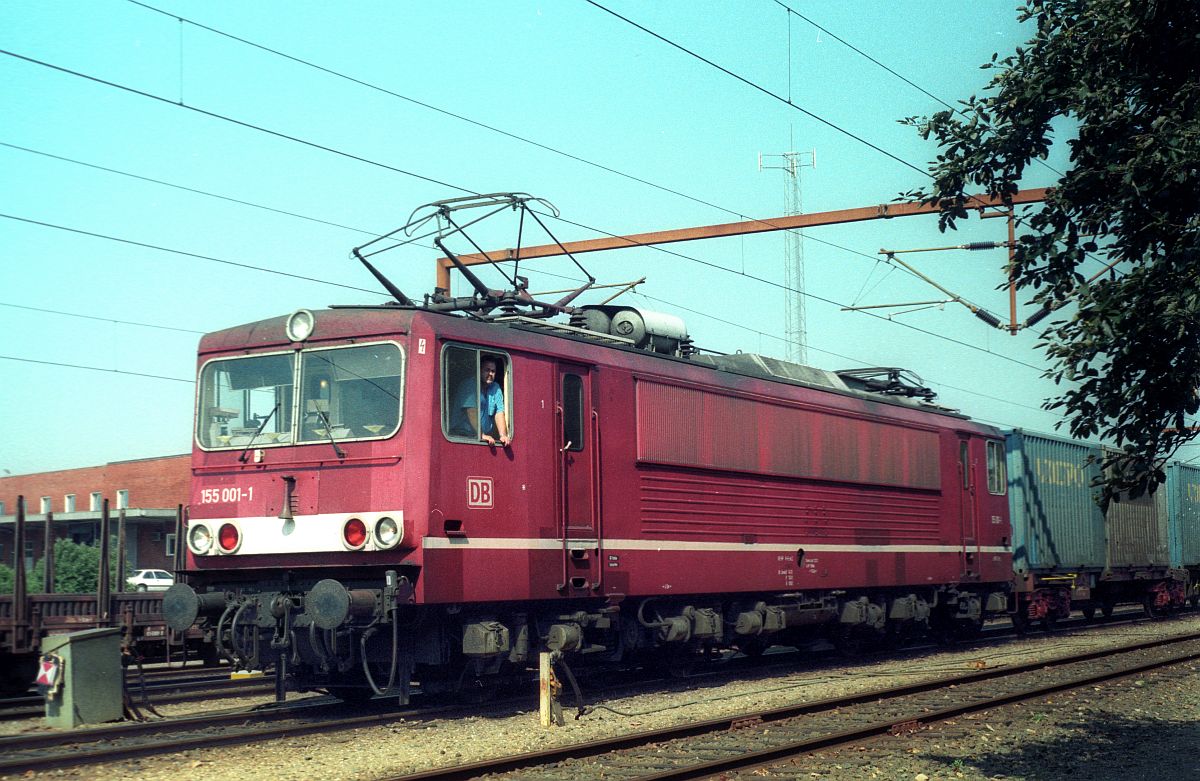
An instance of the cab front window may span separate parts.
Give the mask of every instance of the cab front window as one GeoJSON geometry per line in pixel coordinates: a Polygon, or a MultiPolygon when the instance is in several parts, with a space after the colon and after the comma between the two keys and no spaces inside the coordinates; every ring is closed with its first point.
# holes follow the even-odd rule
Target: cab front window
{"type": "Polygon", "coordinates": [[[196,440],[205,449],[264,447],[315,443],[329,440],[382,439],[397,433],[401,420],[403,353],[396,343],[375,343],[345,347],[317,348],[296,352],[244,356],[210,361],[201,370],[196,440]]]}
{"type": "Polygon", "coordinates": [[[205,365],[201,374],[197,434],[200,445],[207,448],[244,447],[253,440],[266,444],[291,441],[292,409],[295,360],[292,353],[263,355],[211,361],[205,365]]]}
{"type": "Polygon", "coordinates": [[[311,350],[302,352],[299,442],[312,442],[332,439],[352,439],[386,437],[395,432],[400,423],[402,354],[396,344],[381,343],[354,347],[311,350]]]}

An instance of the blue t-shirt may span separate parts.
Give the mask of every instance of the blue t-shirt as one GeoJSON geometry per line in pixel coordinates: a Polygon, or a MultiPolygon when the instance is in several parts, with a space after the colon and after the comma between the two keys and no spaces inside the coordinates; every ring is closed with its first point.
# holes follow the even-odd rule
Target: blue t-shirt
{"type": "MultiPolygon", "coordinates": [[[[467,378],[460,385],[454,397],[450,420],[451,433],[462,436],[475,436],[474,430],[466,413],[466,409],[470,408],[476,404],[476,393],[477,381],[473,378],[467,378]]],[[[494,415],[504,410],[504,397],[498,383],[492,381],[484,389],[478,402],[481,433],[495,436],[494,415]]]]}

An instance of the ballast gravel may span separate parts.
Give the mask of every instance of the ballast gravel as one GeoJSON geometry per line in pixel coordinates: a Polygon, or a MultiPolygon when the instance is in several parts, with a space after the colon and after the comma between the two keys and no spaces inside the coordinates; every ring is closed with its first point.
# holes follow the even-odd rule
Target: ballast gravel
{"type": "MultiPolygon", "coordinates": [[[[536,711],[490,713],[461,718],[417,717],[353,731],[137,759],[84,768],[0,776],[0,780],[54,778],[161,781],[192,777],[213,781],[341,779],[366,781],[685,723],[767,709],[991,667],[1006,666],[1200,630],[1200,615],[1189,613],[1171,620],[1027,637],[1023,640],[926,651],[850,662],[798,664],[787,671],[751,673],[734,682],[701,678],[660,685],[631,696],[611,696],[577,721],[566,698],[567,726],[541,729],[536,711]]],[[[1123,781],[1140,776],[1162,781],[1200,778],[1200,664],[1192,663],[1053,697],[929,726],[903,736],[882,738],[852,749],[806,755],[784,764],[748,771],[737,778],[939,780],[1123,781]]],[[[174,716],[248,705],[244,699],[165,706],[164,714],[174,716]]],[[[5,734],[44,730],[40,720],[3,724],[5,734]]]]}

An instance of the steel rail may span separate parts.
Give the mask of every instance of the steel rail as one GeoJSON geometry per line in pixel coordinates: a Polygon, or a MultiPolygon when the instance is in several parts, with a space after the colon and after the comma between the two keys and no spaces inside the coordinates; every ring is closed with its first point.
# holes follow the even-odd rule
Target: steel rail
{"type": "Polygon", "coordinates": [[[250,719],[271,721],[313,717],[307,710],[345,708],[344,703],[327,701],[275,711],[243,711],[82,730],[65,733],[18,735],[0,739],[0,774],[93,764],[142,756],[173,753],[208,747],[232,745],[270,739],[373,726],[416,716],[427,716],[457,709],[461,706],[448,706],[443,708],[391,710],[382,713],[311,723],[292,723],[243,731],[164,740],[150,740],[140,743],[91,749],[73,748],[66,752],[34,756],[12,757],[13,752],[45,747],[74,746],[189,729],[198,731],[216,726],[243,723],[250,719]]]}
{"type": "Polygon", "coordinates": [[[1167,659],[1154,661],[1102,673],[1090,674],[1043,686],[1030,688],[983,700],[977,700],[930,712],[925,711],[897,719],[889,719],[839,733],[798,741],[769,749],[745,753],[738,756],[644,776],[638,781],[678,781],[706,778],[719,774],[764,766],[791,759],[799,754],[821,749],[847,745],[883,735],[914,731],[922,725],[1029,700],[1060,692],[1097,684],[1199,659],[1200,651],[1167,659]]]}
{"type": "MultiPolygon", "coordinates": [[[[152,704],[157,705],[184,702],[208,697],[215,694],[223,696],[252,696],[259,693],[274,690],[273,678],[230,679],[227,674],[223,677],[169,681],[148,679],[144,688],[152,704]]],[[[43,716],[45,709],[45,699],[38,694],[0,700],[0,721],[10,721],[43,716]]],[[[142,686],[137,680],[128,680],[126,684],[131,696],[142,705],[142,686]]]]}
{"type": "MultiPolygon", "coordinates": [[[[248,720],[277,721],[303,716],[311,718],[314,711],[333,710],[345,707],[344,703],[324,699],[281,706],[271,706],[147,722],[129,723],[64,732],[16,735],[0,739],[0,773],[68,767],[222,745],[247,743],[290,735],[311,734],[374,726],[402,718],[420,718],[465,712],[462,705],[405,709],[316,723],[295,724],[230,733],[86,750],[77,746],[170,732],[197,731],[221,725],[244,723],[248,720]],[[11,757],[15,752],[74,745],[68,753],[39,756],[11,757]]],[[[769,721],[888,698],[1015,674],[1020,672],[1087,661],[1117,653],[1149,649],[1200,638],[1199,633],[1092,652],[1064,658],[990,669],[891,689],[882,689],[744,716],[611,739],[481,763],[432,770],[403,779],[428,779],[473,778],[482,772],[500,772],[552,761],[590,756],[650,742],[733,728],[750,718],[769,721]]],[[[490,703],[488,711],[530,701],[528,696],[490,703]]]]}
{"type": "MultiPolygon", "coordinates": [[[[772,709],[565,746],[543,751],[389,777],[390,781],[461,781],[486,775],[510,773],[565,761],[599,756],[672,740],[740,729],[749,725],[765,724],[850,706],[899,698],[940,689],[1090,661],[1118,654],[1148,650],[1200,639],[1200,632],[1175,637],[1138,643],[1055,659],[994,668],[977,672],[772,709]]],[[[774,749],[645,777],[649,779],[698,778],[729,770],[758,765],[806,751],[881,734],[899,725],[950,717],[934,712],[874,724],[862,728],[788,745],[777,758],[774,749]],[[760,755],[756,761],[736,766],[739,760],[760,755]],[[722,762],[728,762],[730,767],[717,767],[722,762]],[[698,775],[687,775],[694,768],[698,775]]],[[[1091,678],[1086,678],[1045,687],[1048,692],[1085,685],[1091,678]]],[[[944,710],[955,715],[977,709],[977,701],[944,710]]],[[[989,700],[990,707],[1013,701],[1014,694],[989,700]]],[[[1110,672],[1094,680],[1103,680],[1133,673],[1126,671],[1110,672]]],[[[1200,658],[1199,651],[1167,663],[1200,658]]],[[[1165,664],[1156,662],[1136,669],[1151,669],[1165,664]]]]}

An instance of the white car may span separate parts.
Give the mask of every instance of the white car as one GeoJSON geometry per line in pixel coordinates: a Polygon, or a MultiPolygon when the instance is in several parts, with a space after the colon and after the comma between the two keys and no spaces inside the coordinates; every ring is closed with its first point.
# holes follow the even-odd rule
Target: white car
{"type": "Polygon", "coordinates": [[[164,591],[174,584],[174,578],[172,574],[166,571],[158,569],[140,569],[134,571],[126,580],[127,586],[139,592],[152,591],[164,591]]]}

